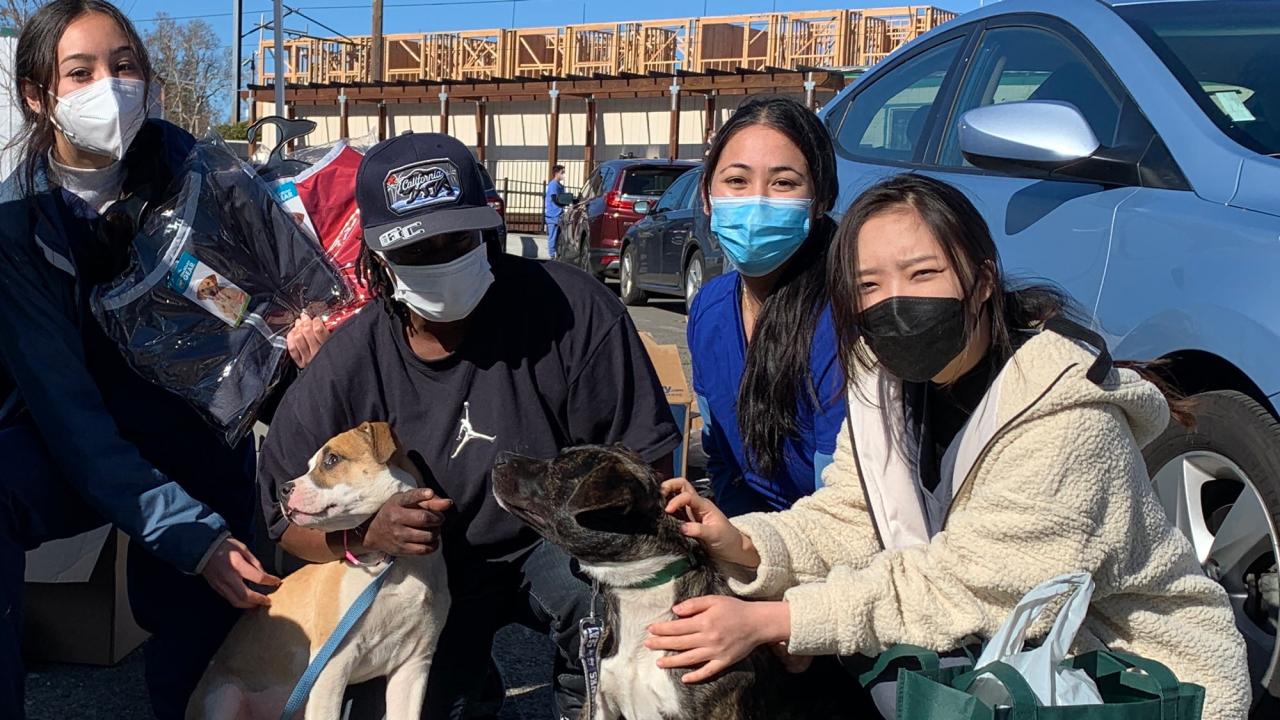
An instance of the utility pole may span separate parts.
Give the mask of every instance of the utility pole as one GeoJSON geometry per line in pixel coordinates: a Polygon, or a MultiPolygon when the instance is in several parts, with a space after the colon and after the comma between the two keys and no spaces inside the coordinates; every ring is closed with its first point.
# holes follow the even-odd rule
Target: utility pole
{"type": "Polygon", "coordinates": [[[279,117],[285,117],[285,74],[287,70],[287,63],[285,59],[283,17],[283,5],[282,0],[274,0],[273,5],[274,59],[275,115],[279,117]]]}
{"type": "Polygon", "coordinates": [[[384,76],[383,5],[383,0],[372,0],[372,19],[371,76],[370,81],[377,82],[383,80],[384,76]]]}
{"type": "Polygon", "coordinates": [[[233,12],[232,55],[231,111],[230,122],[234,124],[241,122],[241,103],[239,95],[241,86],[242,46],[243,0],[233,0],[233,12]]]}

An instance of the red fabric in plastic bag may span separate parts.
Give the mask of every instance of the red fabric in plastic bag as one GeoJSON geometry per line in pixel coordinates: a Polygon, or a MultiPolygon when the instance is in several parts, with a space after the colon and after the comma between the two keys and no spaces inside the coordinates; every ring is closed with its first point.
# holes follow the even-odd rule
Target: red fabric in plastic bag
{"type": "Polygon", "coordinates": [[[358,311],[370,298],[368,291],[356,278],[356,264],[363,242],[363,234],[355,194],[356,175],[363,155],[344,143],[337,146],[323,158],[294,179],[299,195],[316,230],[327,258],[339,269],[353,291],[355,299],[351,305],[330,314],[325,320],[326,328],[333,330],[358,311]]]}

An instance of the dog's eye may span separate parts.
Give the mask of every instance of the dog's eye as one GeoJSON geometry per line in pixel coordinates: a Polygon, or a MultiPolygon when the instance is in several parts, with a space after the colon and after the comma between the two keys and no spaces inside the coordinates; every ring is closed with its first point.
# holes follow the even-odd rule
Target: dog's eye
{"type": "Polygon", "coordinates": [[[326,469],[331,469],[342,460],[340,457],[334,453],[330,452],[324,457],[323,466],[326,469]]]}

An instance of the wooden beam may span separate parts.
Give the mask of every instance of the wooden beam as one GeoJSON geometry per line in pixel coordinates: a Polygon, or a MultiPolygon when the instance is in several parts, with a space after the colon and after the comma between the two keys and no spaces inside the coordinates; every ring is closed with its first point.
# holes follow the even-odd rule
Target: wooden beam
{"type": "MultiPolygon", "coordinates": [[[[362,85],[344,89],[350,101],[360,103],[379,102],[429,103],[438,98],[441,89],[447,87],[451,99],[473,101],[482,97],[492,102],[541,100],[547,98],[553,84],[564,97],[594,97],[598,100],[616,98],[659,97],[668,95],[672,78],[636,77],[632,78],[549,81],[480,81],[445,84],[434,82],[422,82],[362,85]]],[[[825,71],[801,72],[785,72],[678,77],[683,93],[751,94],[775,92],[803,93],[806,79],[812,77],[816,91],[838,92],[845,84],[843,74],[825,71]]],[[[323,87],[290,87],[288,96],[302,104],[334,104],[342,88],[334,86],[323,87]]],[[[274,91],[270,86],[255,88],[262,102],[274,101],[274,91]]]]}
{"type": "Polygon", "coordinates": [[[704,125],[703,140],[704,148],[710,145],[712,136],[716,130],[717,114],[717,95],[713,93],[707,93],[704,97],[704,125]]]}
{"type": "Polygon", "coordinates": [[[550,170],[558,161],[558,139],[560,112],[560,91],[554,86],[549,92],[550,98],[550,122],[548,138],[548,159],[547,178],[551,177],[550,170]]]}
{"type": "Polygon", "coordinates": [[[477,137],[476,146],[478,162],[483,166],[486,161],[487,126],[486,119],[486,101],[482,99],[476,103],[476,119],[477,137]]]}
{"type": "Polygon", "coordinates": [[[386,102],[380,102],[378,106],[378,137],[379,141],[387,140],[388,135],[388,112],[386,102]]]}
{"type": "Polygon", "coordinates": [[[595,98],[592,96],[587,98],[586,103],[585,144],[584,151],[585,175],[589,176],[593,171],[595,167],[596,134],[597,118],[597,107],[595,98]]]}
{"type": "Polygon", "coordinates": [[[385,79],[385,43],[383,33],[383,0],[372,0],[372,25],[370,75],[372,80],[379,81],[385,79]]]}
{"type": "Polygon", "coordinates": [[[448,91],[442,87],[439,93],[440,111],[440,132],[443,134],[449,134],[449,107],[450,99],[448,91]]]}
{"type": "Polygon", "coordinates": [[[346,94],[339,94],[339,134],[342,139],[350,139],[349,124],[349,102],[346,94]]]}
{"type": "Polygon", "coordinates": [[[673,79],[669,91],[671,98],[669,135],[669,149],[668,158],[673,161],[678,159],[679,153],[680,87],[677,79],[673,79]]]}

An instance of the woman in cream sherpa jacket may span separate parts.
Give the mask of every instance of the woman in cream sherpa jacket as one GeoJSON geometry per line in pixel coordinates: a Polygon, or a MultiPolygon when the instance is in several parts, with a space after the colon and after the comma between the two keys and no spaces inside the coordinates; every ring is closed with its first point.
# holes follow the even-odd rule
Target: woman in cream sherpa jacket
{"type": "MultiPolygon", "coordinates": [[[[1153,493],[1140,448],[1165,430],[1170,415],[1163,393],[1132,370],[1109,369],[1109,358],[1049,328],[1031,336],[1012,354],[949,451],[950,506],[933,514],[920,499],[895,430],[902,428],[902,384],[880,366],[855,374],[849,397],[850,416],[820,490],[785,511],[727,519],[678,480],[671,487],[685,489],[668,510],[689,506],[698,520],[685,526],[715,557],[734,566],[733,590],[742,597],[773,600],[749,603],[729,598],[697,598],[674,608],[680,619],[651,627],[650,648],[676,652],[658,663],[666,667],[701,666],[685,677],[695,682],[724,668],[759,644],[785,642],[791,655],[876,655],[894,644],[909,643],[947,652],[972,637],[989,638],[1027,590],[1056,575],[1081,570],[1092,572],[1097,588],[1073,652],[1109,647],[1163,662],[1182,680],[1206,687],[1205,719],[1244,719],[1251,699],[1245,649],[1223,589],[1203,574],[1187,540],[1170,524],[1153,493]]],[[[1047,613],[1030,634],[1042,638],[1056,613],[1047,613]]]]}

